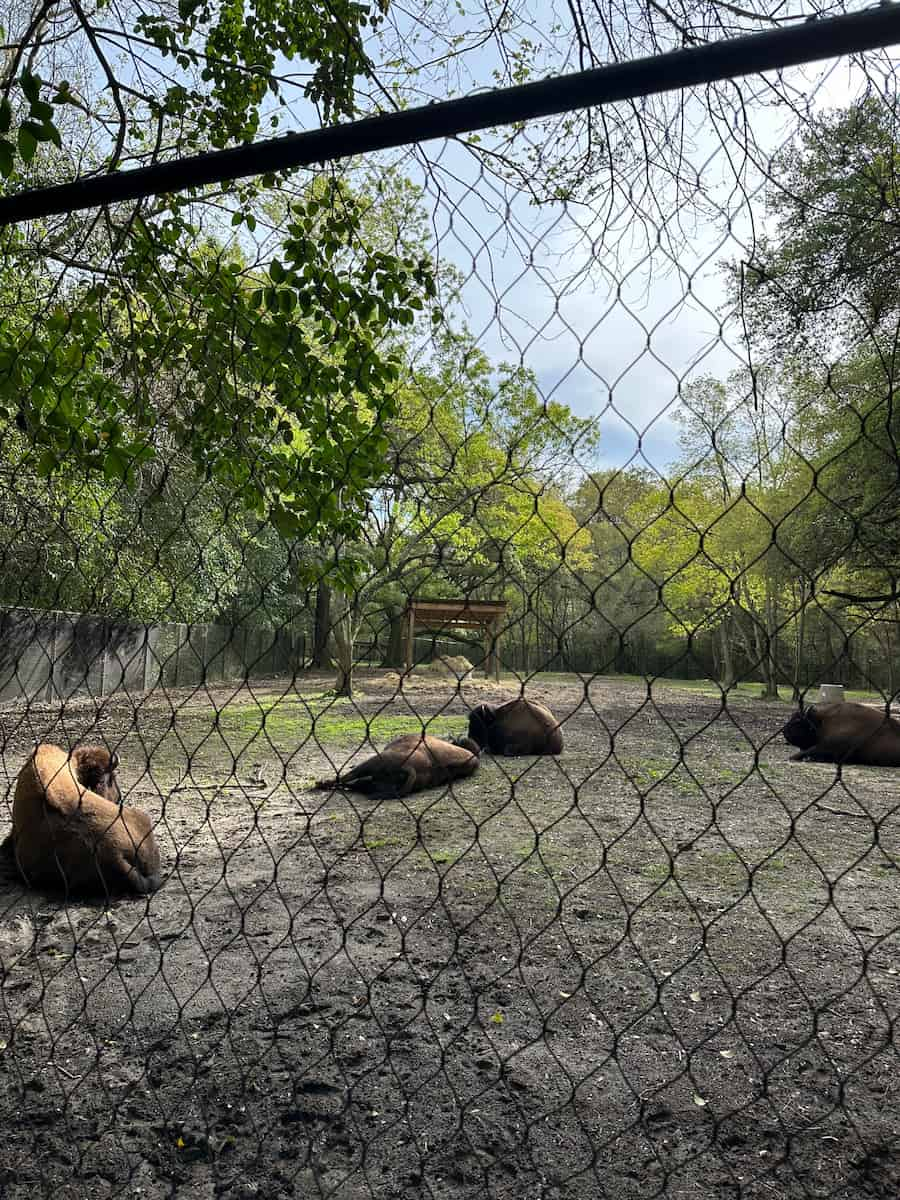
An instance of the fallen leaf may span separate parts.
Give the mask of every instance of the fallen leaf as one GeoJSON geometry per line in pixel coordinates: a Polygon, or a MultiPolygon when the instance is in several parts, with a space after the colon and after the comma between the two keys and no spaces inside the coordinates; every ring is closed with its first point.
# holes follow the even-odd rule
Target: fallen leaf
{"type": "Polygon", "coordinates": [[[690,993],[690,1000],[696,1003],[701,1002],[701,994],[697,991],[690,993]]]}
{"type": "Polygon", "coordinates": [[[700,1107],[704,1107],[708,1104],[708,1100],[702,1097],[697,1094],[693,1094],[693,1100],[694,1104],[700,1107]]]}
{"type": "Polygon", "coordinates": [[[722,1050],[719,1052],[721,1057],[728,1059],[732,1058],[734,1055],[734,1050],[722,1050]]]}

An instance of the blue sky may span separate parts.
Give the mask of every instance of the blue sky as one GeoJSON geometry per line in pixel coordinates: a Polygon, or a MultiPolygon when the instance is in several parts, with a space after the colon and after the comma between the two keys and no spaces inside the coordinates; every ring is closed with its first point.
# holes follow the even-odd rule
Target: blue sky
{"type": "MultiPolygon", "coordinates": [[[[677,266],[658,249],[649,260],[644,237],[627,240],[627,215],[619,212],[616,249],[609,247],[596,214],[557,206],[531,208],[523,193],[484,174],[479,158],[459,144],[436,141],[400,154],[406,172],[425,189],[426,205],[432,209],[436,252],[453,262],[466,280],[461,294],[467,322],[491,360],[524,364],[535,372],[543,396],[567,403],[579,416],[599,416],[602,438],[598,466],[621,466],[633,460],[665,471],[678,454],[678,428],[672,419],[680,385],[705,372],[723,377],[741,364],[739,330],[733,323],[719,329],[726,293],[720,262],[745,257],[754,232],[764,229],[766,218],[760,173],[740,152],[726,113],[715,127],[705,106],[693,100],[685,110],[690,146],[689,166],[700,175],[703,191],[720,213],[719,220],[704,219],[686,207],[678,231],[677,266]],[[735,190],[735,173],[740,174],[743,190],[735,190]]],[[[806,107],[812,110],[848,103],[860,90],[865,78],[850,61],[838,61],[786,72],[776,82],[781,95],[793,89],[794,113],[773,104],[772,79],[741,82],[742,102],[757,91],[769,104],[748,108],[755,140],[769,152],[780,146],[806,107]]],[[[481,50],[466,65],[489,85],[492,63],[481,50]]]]}
{"type": "MultiPolygon", "coordinates": [[[[678,426],[671,420],[680,384],[707,372],[722,378],[741,364],[739,329],[733,322],[719,332],[727,294],[720,262],[745,258],[754,233],[765,227],[766,216],[759,175],[741,163],[748,200],[734,189],[734,152],[727,156],[713,131],[701,129],[694,139],[694,156],[707,194],[729,217],[729,223],[694,221],[678,249],[676,269],[660,252],[648,261],[645,242],[637,237],[629,252],[618,248],[614,259],[586,223],[584,212],[570,213],[557,206],[535,211],[521,195],[506,194],[515,236],[507,238],[497,213],[495,187],[486,185],[476,159],[461,147],[435,143],[425,149],[430,159],[451,170],[441,176],[450,201],[466,219],[448,224],[446,201],[437,222],[439,246],[469,278],[463,290],[469,323],[491,358],[523,363],[534,370],[544,396],[565,401],[579,416],[600,415],[602,435],[600,466],[621,466],[634,459],[640,447],[647,462],[663,471],[678,454],[678,426]],[[577,282],[565,290],[553,279],[561,274],[578,274],[577,282]]],[[[813,111],[851,102],[864,81],[851,62],[840,61],[790,72],[786,81],[808,94],[813,111]]],[[[797,118],[762,107],[752,118],[755,139],[770,151],[781,145],[797,118]]]]}

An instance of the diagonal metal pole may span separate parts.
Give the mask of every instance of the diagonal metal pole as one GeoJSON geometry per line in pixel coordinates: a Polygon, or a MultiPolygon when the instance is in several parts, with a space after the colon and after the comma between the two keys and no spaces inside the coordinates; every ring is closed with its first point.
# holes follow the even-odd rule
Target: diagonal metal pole
{"type": "Polygon", "coordinates": [[[481,129],[782,68],[900,43],[900,4],[888,3],[859,13],[820,20],[811,18],[790,27],[652,56],[569,75],[286,136],[136,169],[0,197],[0,226],[88,208],[326,162],[436,138],[445,138],[481,129]]]}

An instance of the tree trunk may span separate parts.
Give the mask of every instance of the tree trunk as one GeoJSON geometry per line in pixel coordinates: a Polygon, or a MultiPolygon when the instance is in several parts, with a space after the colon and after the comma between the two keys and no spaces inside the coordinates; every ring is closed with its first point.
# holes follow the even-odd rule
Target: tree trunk
{"type": "Polygon", "coordinates": [[[731,618],[729,614],[720,625],[718,629],[721,657],[720,686],[726,691],[734,685],[735,678],[731,642],[731,618]]]}
{"type": "Polygon", "coordinates": [[[389,626],[388,641],[381,666],[402,670],[404,666],[404,636],[406,623],[404,610],[393,606],[385,607],[385,613],[389,626]]]}
{"type": "Polygon", "coordinates": [[[316,596],[316,604],[311,667],[315,669],[325,669],[329,664],[328,644],[332,632],[331,625],[331,589],[325,582],[320,582],[317,587],[316,596]]]}
{"type": "MultiPolygon", "coordinates": [[[[887,625],[887,669],[888,695],[892,704],[895,700],[896,696],[895,681],[895,674],[892,639],[891,632],[891,626],[887,625]]],[[[895,615],[899,607],[895,605],[895,615]]]]}
{"type": "Polygon", "coordinates": [[[336,593],[332,629],[335,649],[334,660],[337,673],[334,691],[337,696],[353,698],[353,675],[355,628],[352,599],[342,594],[336,593]]]}
{"type": "Polygon", "coordinates": [[[799,702],[802,694],[801,677],[802,664],[804,660],[804,647],[806,627],[806,587],[805,582],[801,580],[797,618],[796,632],[792,676],[792,701],[799,702]]]}
{"type": "Polygon", "coordinates": [[[761,663],[764,679],[761,697],[765,699],[779,699],[776,654],[777,620],[777,604],[775,595],[767,578],[763,613],[765,622],[764,637],[760,637],[761,663]]]}

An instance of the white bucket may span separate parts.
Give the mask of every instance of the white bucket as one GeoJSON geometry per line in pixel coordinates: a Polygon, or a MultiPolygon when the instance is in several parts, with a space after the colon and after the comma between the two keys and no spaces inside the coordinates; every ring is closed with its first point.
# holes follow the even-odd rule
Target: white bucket
{"type": "Polygon", "coordinates": [[[837,684],[820,684],[819,701],[821,703],[843,702],[845,698],[844,686],[837,684]]]}

